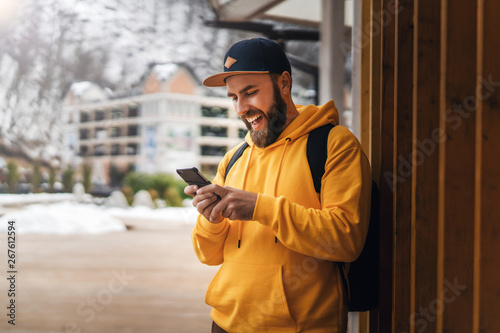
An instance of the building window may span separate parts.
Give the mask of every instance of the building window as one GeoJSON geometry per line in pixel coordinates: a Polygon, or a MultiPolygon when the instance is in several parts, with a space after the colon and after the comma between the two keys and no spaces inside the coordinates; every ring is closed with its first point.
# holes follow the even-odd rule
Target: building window
{"type": "Polygon", "coordinates": [[[238,130],[238,138],[245,138],[246,135],[248,131],[246,130],[248,129],[244,129],[240,128],[238,130]]]}
{"type": "MultiPolygon", "coordinates": [[[[152,101],[148,102],[145,102],[140,106],[141,110],[141,114],[146,116],[157,115],[159,114],[159,102],[157,101],[152,101]]],[[[136,115],[134,115],[133,110],[129,108],[129,117],[137,117],[138,115],[138,111],[136,111],[136,115]]]]}
{"type": "Polygon", "coordinates": [[[106,139],[107,135],[106,133],[106,129],[104,128],[98,127],[100,128],[96,128],[96,132],[95,137],[97,139],[103,140],[101,139],[106,139]]]}
{"type": "Polygon", "coordinates": [[[111,113],[111,118],[114,119],[119,119],[123,117],[123,111],[119,108],[114,108],[111,113]]]}
{"type": "Polygon", "coordinates": [[[227,137],[227,129],[226,127],[214,126],[201,126],[201,135],[203,136],[222,137],[227,137]]]}
{"type": "Polygon", "coordinates": [[[106,149],[104,145],[96,145],[94,149],[94,156],[104,156],[106,153],[106,149]]]}
{"type": "Polygon", "coordinates": [[[204,156],[224,156],[227,151],[227,147],[225,146],[216,146],[206,145],[202,145],[201,148],[201,155],[204,156]]]}
{"type": "Polygon", "coordinates": [[[89,154],[89,147],[87,146],[80,146],[79,155],[82,156],[88,156],[89,154]]]}
{"type": "Polygon", "coordinates": [[[81,141],[82,140],[89,139],[90,137],[90,133],[89,129],[80,129],[80,133],[79,137],[81,141]]]}
{"type": "Polygon", "coordinates": [[[139,153],[139,149],[138,144],[132,143],[133,144],[128,144],[126,150],[127,155],[138,155],[139,153]]]}
{"type": "Polygon", "coordinates": [[[138,117],[139,113],[139,105],[137,104],[132,104],[128,106],[128,117],[138,117]]]}
{"type": "Polygon", "coordinates": [[[115,144],[111,146],[111,154],[112,156],[116,156],[121,154],[121,149],[120,145],[116,144],[115,144]]]}
{"type": "Polygon", "coordinates": [[[201,111],[202,111],[202,115],[203,117],[228,118],[228,109],[215,106],[202,106],[201,111]]]}
{"type": "Polygon", "coordinates": [[[95,115],[95,121],[100,121],[105,120],[106,116],[106,113],[104,109],[98,109],[100,110],[96,110],[95,115]]]}
{"type": "Polygon", "coordinates": [[[111,137],[117,137],[121,136],[121,128],[117,127],[112,127],[111,130],[111,137]]]}
{"type": "Polygon", "coordinates": [[[80,114],[80,122],[82,123],[89,122],[90,120],[90,112],[88,111],[81,111],[80,114]]]}
{"type": "Polygon", "coordinates": [[[128,128],[128,136],[131,137],[138,136],[139,134],[139,129],[138,125],[129,125],[128,128]]]}

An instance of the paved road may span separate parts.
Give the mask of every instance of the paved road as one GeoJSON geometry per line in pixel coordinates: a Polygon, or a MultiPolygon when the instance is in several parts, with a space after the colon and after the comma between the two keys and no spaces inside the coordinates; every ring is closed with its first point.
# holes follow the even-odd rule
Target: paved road
{"type": "Polygon", "coordinates": [[[6,233],[0,234],[0,328],[0,332],[27,332],[31,333],[56,332],[99,332],[114,333],[157,332],[210,332],[209,308],[204,302],[205,291],[217,268],[203,265],[194,256],[190,240],[191,225],[153,221],[124,221],[133,228],[126,232],[101,235],[69,235],[65,236],[22,234],[17,238],[16,315],[15,326],[8,324],[8,286],[6,233]]]}

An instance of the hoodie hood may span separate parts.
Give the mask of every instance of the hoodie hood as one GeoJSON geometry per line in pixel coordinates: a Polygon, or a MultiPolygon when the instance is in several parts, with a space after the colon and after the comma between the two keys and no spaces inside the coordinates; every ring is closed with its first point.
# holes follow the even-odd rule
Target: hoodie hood
{"type": "MultiPolygon", "coordinates": [[[[330,123],[334,125],[339,125],[339,114],[332,99],[330,101],[325,104],[320,106],[312,105],[305,106],[301,105],[296,105],[299,114],[284,130],[275,142],[265,148],[259,148],[262,149],[269,148],[285,144],[287,140],[294,140],[309,133],[314,129],[330,123]]],[[[245,140],[250,146],[254,145],[249,133],[247,133],[245,140]]],[[[257,146],[253,148],[259,149],[257,146]]]]}

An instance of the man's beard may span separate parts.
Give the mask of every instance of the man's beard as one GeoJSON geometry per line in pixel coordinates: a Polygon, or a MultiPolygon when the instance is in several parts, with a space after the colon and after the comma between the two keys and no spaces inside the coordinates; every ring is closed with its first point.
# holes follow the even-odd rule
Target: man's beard
{"type": "Polygon", "coordinates": [[[280,93],[278,88],[275,84],[274,89],[274,103],[268,110],[267,114],[261,110],[253,108],[247,112],[248,117],[259,115],[267,120],[267,126],[260,130],[254,130],[251,125],[248,121],[244,121],[250,133],[250,136],[254,144],[258,147],[263,148],[268,146],[276,141],[283,131],[287,120],[287,106],[280,93]]]}

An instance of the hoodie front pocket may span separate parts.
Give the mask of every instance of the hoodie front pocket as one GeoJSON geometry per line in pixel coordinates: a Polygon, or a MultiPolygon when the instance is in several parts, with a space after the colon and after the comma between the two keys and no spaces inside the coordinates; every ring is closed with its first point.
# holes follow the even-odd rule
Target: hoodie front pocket
{"type": "Polygon", "coordinates": [[[208,288],[205,301],[217,311],[219,320],[224,321],[224,326],[232,327],[234,331],[238,331],[238,326],[256,328],[260,327],[295,328],[295,323],[290,314],[282,282],[282,265],[255,265],[230,262],[225,262],[221,267],[208,288]]]}

